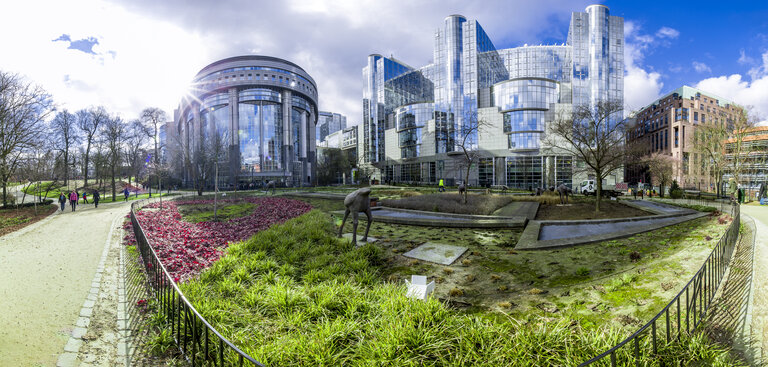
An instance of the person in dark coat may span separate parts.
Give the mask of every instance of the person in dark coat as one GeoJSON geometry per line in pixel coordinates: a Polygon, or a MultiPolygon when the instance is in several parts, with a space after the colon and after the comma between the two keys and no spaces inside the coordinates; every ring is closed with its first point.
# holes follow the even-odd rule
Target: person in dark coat
{"type": "Polygon", "coordinates": [[[130,193],[127,187],[125,187],[123,192],[124,196],[124,201],[127,202],[129,197],[130,193]]]}
{"type": "Polygon", "coordinates": [[[93,201],[96,208],[98,207],[98,204],[100,199],[100,195],[98,190],[94,190],[93,195],[93,201]]]}
{"type": "Polygon", "coordinates": [[[67,198],[63,192],[60,192],[60,194],[58,200],[60,204],[61,210],[62,212],[65,208],[67,198]]]}

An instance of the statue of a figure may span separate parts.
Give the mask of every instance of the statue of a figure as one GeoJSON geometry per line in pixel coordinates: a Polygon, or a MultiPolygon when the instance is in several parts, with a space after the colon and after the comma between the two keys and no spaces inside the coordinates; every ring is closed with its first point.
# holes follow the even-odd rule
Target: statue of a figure
{"type": "Polygon", "coordinates": [[[268,192],[269,192],[270,187],[272,190],[272,195],[276,194],[275,193],[276,186],[276,182],[274,180],[270,180],[266,185],[265,193],[268,192]]]}
{"type": "Polygon", "coordinates": [[[362,239],[363,242],[367,242],[368,235],[372,220],[372,216],[370,206],[370,198],[371,188],[361,188],[349,194],[345,197],[344,204],[346,208],[343,221],[339,231],[338,237],[341,238],[344,225],[351,211],[353,218],[353,222],[352,243],[356,245],[356,235],[358,223],[358,214],[363,211],[367,217],[367,225],[364,237],[362,239]]]}
{"type": "Polygon", "coordinates": [[[541,196],[543,194],[544,190],[543,188],[539,187],[536,190],[536,191],[535,195],[537,196],[541,196]]]}
{"type": "Polygon", "coordinates": [[[563,204],[567,204],[568,200],[568,197],[572,192],[571,188],[563,184],[562,184],[557,187],[557,189],[560,199],[560,203],[563,204]]]}
{"type": "Polygon", "coordinates": [[[761,183],[759,188],[759,192],[758,201],[763,198],[767,197],[768,192],[767,191],[768,188],[767,188],[765,183],[761,183]]]}
{"type": "Polygon", "coordinates": [[[458,186],[458,191],[460,195],[466,193],[466,185],[463,183],[458,186]]]}

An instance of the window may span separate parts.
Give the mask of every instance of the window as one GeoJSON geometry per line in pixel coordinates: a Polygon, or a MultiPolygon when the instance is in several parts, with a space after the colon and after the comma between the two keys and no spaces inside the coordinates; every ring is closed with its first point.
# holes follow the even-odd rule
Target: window
{"type": "Polygon", "coordinates": [[[680,128],[676,127],[674,129],[674,147],[679,147],[679,129],[680,128]]]}
{"type": "Polygon", "coordinates": [[[694,116],[693,120],[696,121],[698,121],[698,112],[695,112],[694,110],[694,116]]]}

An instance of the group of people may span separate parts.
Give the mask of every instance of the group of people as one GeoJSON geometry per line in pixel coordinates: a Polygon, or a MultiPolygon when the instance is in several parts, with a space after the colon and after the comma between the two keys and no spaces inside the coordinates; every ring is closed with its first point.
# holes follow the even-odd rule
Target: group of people
{"type": "MultiPolygon", "coordinates": [[[[67,196],[64,192],[60,192],[58,200],[60,205],[61,211],[64,211],[67,201],[69,201],[71,207],[71,211],[74,212],[78,203],[79,199],[82,198],[84,203],[88,204],[87,193],[84,191],[81,196],[77,190],[72,190],[67,196]]],[[[93,190],[92,201],[97,209],[100,199],[100,194],[98,190],[93,190]]]]}

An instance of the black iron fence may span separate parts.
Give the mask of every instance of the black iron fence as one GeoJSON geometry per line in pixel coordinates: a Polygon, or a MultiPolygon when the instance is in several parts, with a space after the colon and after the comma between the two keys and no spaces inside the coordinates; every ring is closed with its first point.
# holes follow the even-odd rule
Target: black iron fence
{"type": "Polygon", "coordinates": [[[732,204],[730,213],[733,219],[725,234],[721,238],[702,266],[680,292],[655,316],[646,324],[620,343],[601,354],[579,365],[587,366],[597,362],[604,364],[609,360],[611,366],[634,364],[640,366],[645,358],[652,358],[675,341],[696,328],[706,316],[709,307],[725,274],[738,240],[740,225],[740,210],[738,204],[732,204]]]}
{"type": "Polygon", "coordinates": [[[138,249],[146,276],[150,292],[157,302],[158,306],[158,312],[162,313],[167,321],[174,339],[182,354],[193,366],[200,365],[229,366],[233,365],[242,366],[246,364],[252,366],[264,366],[239,349],[223,336],[205,320],[185,297],[156,255],[135,215],[135,211],[138,205],[148,201],[144,200],[140,202],[136,202],[131,205],[130,217],[134,232],[138,249]]]}

